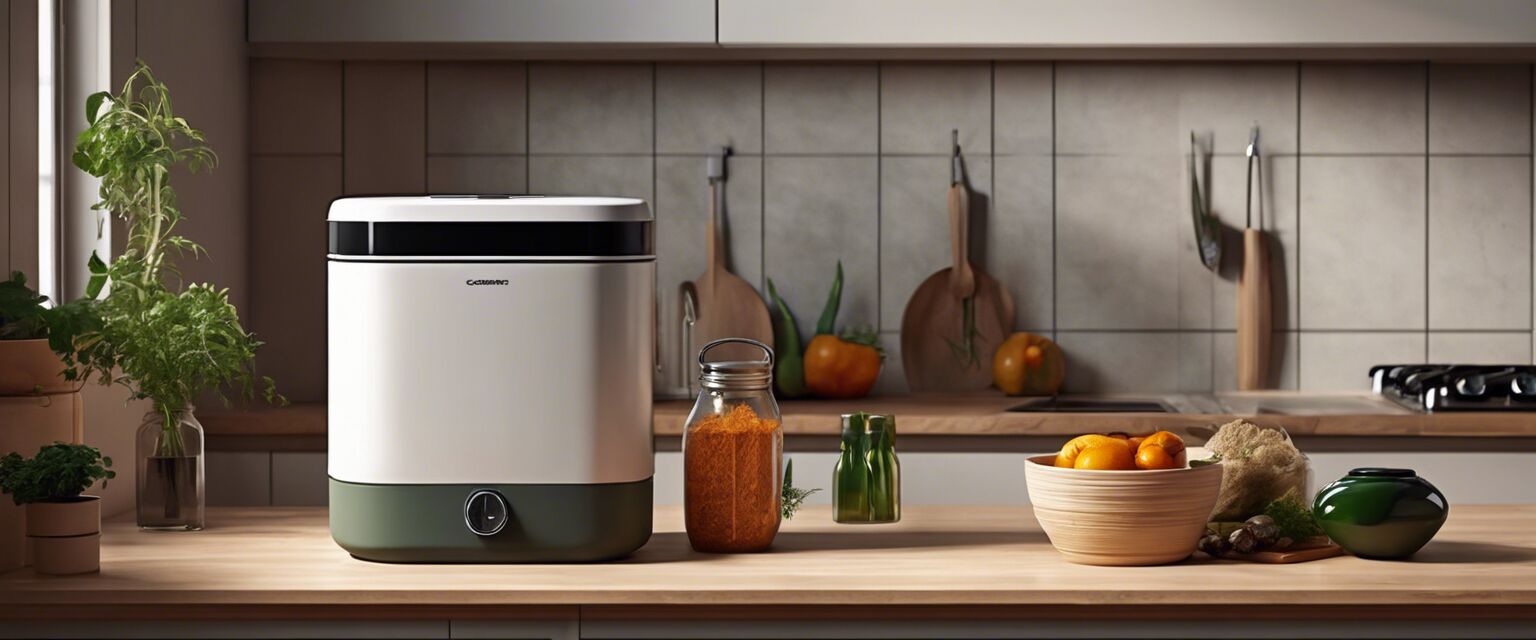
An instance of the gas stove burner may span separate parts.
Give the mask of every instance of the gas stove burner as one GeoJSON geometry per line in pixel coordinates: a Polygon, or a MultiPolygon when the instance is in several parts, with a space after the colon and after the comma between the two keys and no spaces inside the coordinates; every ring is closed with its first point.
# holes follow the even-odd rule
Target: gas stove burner
{"type": "Polygon", "coordinates": [[[1411,409],[1427,411],[1536,411],[1536,365],[1476,365],[1415,364],[1411,365],[1377,365],[1370,370],[1373,392],[1391,399],[1411,409]]]}

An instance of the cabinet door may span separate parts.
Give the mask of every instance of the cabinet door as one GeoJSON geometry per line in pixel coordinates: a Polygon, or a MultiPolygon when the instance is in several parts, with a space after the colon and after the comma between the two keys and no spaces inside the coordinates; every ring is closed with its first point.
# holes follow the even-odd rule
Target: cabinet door
{"type": "Polygon", "coordinates": [[[248,40],[253,43],[338,44],[583,44],[664,45],[715,44],[715,0],[431,0],[249,0],[248,40]]]}
{"type": "Polygon", "coordinates": [[[982,0],[719,0],[719,41],[722,46],[943,48],[1010,47],[1045,47],[1107,49],[1134,47],[1204,47],[1321,49],[1358,46],[1393,47],[1405,46],[1458,47],[1529,45],[1536,42],[1536,3],[1523,0],[1355,0],[1340,3],[1334,0],[982,0]]]}

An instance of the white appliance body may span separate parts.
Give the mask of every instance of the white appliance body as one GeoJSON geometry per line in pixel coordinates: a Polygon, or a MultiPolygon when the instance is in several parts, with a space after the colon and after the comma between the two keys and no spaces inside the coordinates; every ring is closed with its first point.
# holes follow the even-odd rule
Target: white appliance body
{"type": "Polygon", "coordinates": [[[650,534],[655,278],[649,211],[641,201],[622,199],[510,198],[348,198],[332,204],[331,252],[328,258],[328,469],[331,480],[333,538],[357,556],[384,560],[449,562],[587,560],[628,553],[650,534]]]}
{"type": "Polygon", "coordinates": [[[331,434],[329,473],[335,479],[363,483],[454,483],[555,484],[634,482],[651,477],[652,346],[654,262],[566,263],[413,263],[332,261],[328,266],[330,323],[336,328],[329,341],[331,434]]]}

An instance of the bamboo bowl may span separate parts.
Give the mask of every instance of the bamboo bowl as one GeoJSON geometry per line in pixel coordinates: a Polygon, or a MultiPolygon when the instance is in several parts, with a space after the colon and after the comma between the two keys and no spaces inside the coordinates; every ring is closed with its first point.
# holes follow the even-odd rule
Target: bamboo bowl
{"type": "MultiPolygon", "coordinates": [[[[1223,474],[1222,464],[1177,469],[1138,471],[1100,471],[1054,467],[1054,454],[1030,458],[1026,464],[1027,491],[1037,519],[1054,547],[1070,562],[1089,565],[1134,566],[1166,564],[1183,560],[1194,552],[1216,502],[1223,474]]],[[[1194,460],[1198,455],[1192,450],[1188,456],[1194,460]]]]}

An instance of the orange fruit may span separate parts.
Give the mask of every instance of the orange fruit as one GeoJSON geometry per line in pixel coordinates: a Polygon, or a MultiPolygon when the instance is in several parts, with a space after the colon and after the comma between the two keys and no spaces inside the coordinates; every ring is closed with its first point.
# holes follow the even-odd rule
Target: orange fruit
{"type": "Polygon", "coordinates": [[[1079,455],[1087,448],[1098,446],[1111,446],[1125,449],[1127,453],[1131,453],[1131,448],[1127,445],[1126,441],[1107,436],[1096,434],[1089,434],[1074,438],[1063,445],[1055,460],[1055,467],[1073,468],[1079,455]]]}
{"type": "Polygon", "coordinates": [[[1144,438],[1136,447],[1135,462],[1138,469],[1170,469],[1183,468],[1187,461],[1186,448],[1181,438],[1175,434],[1165,431],[1160,431],[1144,438]]]}
{"type": "Polygon", "coordinates": [[[1181,468],[1183,465],[1177,462],[1175,456],[1169,454],[1164,447],[1157,445],[1148,445],[1137,450],[1135,457],[1135,467],[1144,470],[1167,469],[1181,468]]]}
{"type": "Polygon", "coordinates": [[[1176,434],[1166,431],[1159,431],[1142,439],[1142,444],[1156,444],[1169,450],[1170,453],[1176,453],[1184,450],[1184,444],[1181,438],[1176,434]]]}
{"type": "Polygon", "coordinates": [[[1101,470],[1134,470],[1136,466],[1130,448],[1126,446],[1112,445],[1104,445],[1090,446],[1082,450],[1075,459],[1073,468],[1078,469],[1101,470]]]}

